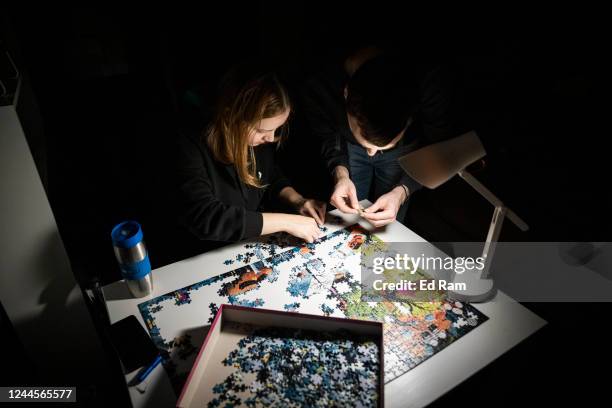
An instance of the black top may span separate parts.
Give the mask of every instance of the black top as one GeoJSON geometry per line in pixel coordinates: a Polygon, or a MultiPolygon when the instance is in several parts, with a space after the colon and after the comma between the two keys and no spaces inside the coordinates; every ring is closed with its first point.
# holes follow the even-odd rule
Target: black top
{"type": "Polygon", "coordinates": [[[178,190],[179,222],[200,240],[233,242],[248,238],[260,236],[263,224],[263,217],[260,211],[263,203],[269,198],[276,198],[282,189],[290,184],[275,164],[274,157],[276,148],[274,144],[266,144],[255,147],[257,174],[265,187],[259,188],[248,186],[240,180],[234,166],[224,164],[214,159],[211,152],[199,135],[184,135],[180,138],[177,168],[178,190]]]}
{"type": "MultiPolygon", "coordinates": [[[[345,107],[344,88],[350,78],[339,63],[324,68],[307,80],[302,91],[302,109],[310,130],[314,136],[320,139],[322,156],[330,172],[339,164],[350,170],[348,158],[347,143],[357,143],[349,127],[345,107]]],[[[407,75],[413,75],[420,88],[420,108],[398,145],[414,144],[415,148],[451,137],[450,97],[448,79],[444,74],[442,66],[419,66],[411,65],[407,70],[407,75]]],[[[418,183],[406,175],[400,181],[412,191],[419,187],[418,183]]]]}

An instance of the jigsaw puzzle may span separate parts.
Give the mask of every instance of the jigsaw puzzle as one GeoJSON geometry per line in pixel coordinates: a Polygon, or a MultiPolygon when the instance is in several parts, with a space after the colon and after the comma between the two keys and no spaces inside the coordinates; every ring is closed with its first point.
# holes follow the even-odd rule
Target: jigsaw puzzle
{"type": "Polygon", "coordinates": [[[271,241],[246,244],[245,253],[225,262],[226,265],[236,263],[251,263],[139,304],[139,308],[151,336],[164,358],[164,365],[178,395],[191,368],[199,348],[219,306],[224,303],[329,316],[383,321],[384,325],[385,383],[391,381],[422,362],[487,320],[486,316],[470,305],[448,300],[429,302],[396,302],[389,300],[378,302],[362,302],[361,297],[360,272],[361,251],[374,250],[385,243],[356,224],[329,233],[314,243],[295,246],[284,245],[287,238],[271,237],[271,241]]]}

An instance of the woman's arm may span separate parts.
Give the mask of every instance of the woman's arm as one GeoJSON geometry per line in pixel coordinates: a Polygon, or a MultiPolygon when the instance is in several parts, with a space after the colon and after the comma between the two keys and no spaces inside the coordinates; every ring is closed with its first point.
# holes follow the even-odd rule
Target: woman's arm
{"type": "Polygon", "coordinates": [[[297,192],[293,187],[287,186],[280,191],[279,198],[291,206],[300,214],[304,216],[311,217],[315,220],[318,225],[323,225],[325,221],[326,204],[317,200],[311,199],[307,199],[297,192]]]}
{"type": "MultiPolygon", "coordinates": [[[[320,229],[314,219],[307,216],[290,214],[264,213],[248,210],[242,206],[225,204],[216,197],[212,186],[211,177],[206,168],[202,154],[196,141],[186,137],[179,143],[180,152],[178,156],[179,162],[177,166],[180,220],[183,225],[201,240],[228,241],[237,241],[265,234],[283,231],[307,241],[312,242],[320,236],[320,229]]],[[[302,196],[290,195],[294,200],[302,196]]]]}
{"type": "Polygon", "coordinates": [[[317,223],[313,218],[305,216],[293,214],[271,213],[263,213],[263,225],[261,235],[271,234],[277,232],[285,232],[311,243],[320,237],[322,233],[317,223]]]}
{"type": "Polygon", "coordinates": [[[213,186],[213,181],[214,174],[210,174],[206,162],[207,158],[197,138],[182,135],[178,140],[178,151],[176,155],[176,181],[178,213],[180,223],[199,239],[217,241],[236,241],[261,235],[263,218],[260,212],[251,211],[239,205],[228,205],[217,198],[213,186]]]}

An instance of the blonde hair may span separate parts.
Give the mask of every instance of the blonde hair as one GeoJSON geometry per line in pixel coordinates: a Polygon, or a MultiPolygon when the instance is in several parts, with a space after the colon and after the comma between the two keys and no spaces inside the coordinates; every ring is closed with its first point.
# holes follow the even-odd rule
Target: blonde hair
{"type": "MultiPolygon", "coordinates": [[[[213,118],[205,133],[206,142],[216,160],[226,164],[233,164],[241,181],[248,185],[260,188],[262,184],[256,174],[256,161],[253,147],[248,144],[249,134],[260,120],[280,115],[291,109],[288,93],[275,74],[270,73],[254,75],[250,75],[234,71],[222,83],[221,92],[213,118]]],[[[276,141],[280,142],[286,135],[286,123],[278,130],[280,135],[276,141]]]]}

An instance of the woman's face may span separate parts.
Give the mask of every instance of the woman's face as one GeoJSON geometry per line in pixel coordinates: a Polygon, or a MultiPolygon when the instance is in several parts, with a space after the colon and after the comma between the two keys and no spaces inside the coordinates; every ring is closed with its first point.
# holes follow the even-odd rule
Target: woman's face
{"type": "Polygon", "coordinates": [[[270,143],[276,141],[276,130],[286,122],[291,111],[288,109],[284,112],[276,116],[260,120],[251,130],[248,137],[248,142],[250,146],[257,146],[266,143],[270,143]]]}

